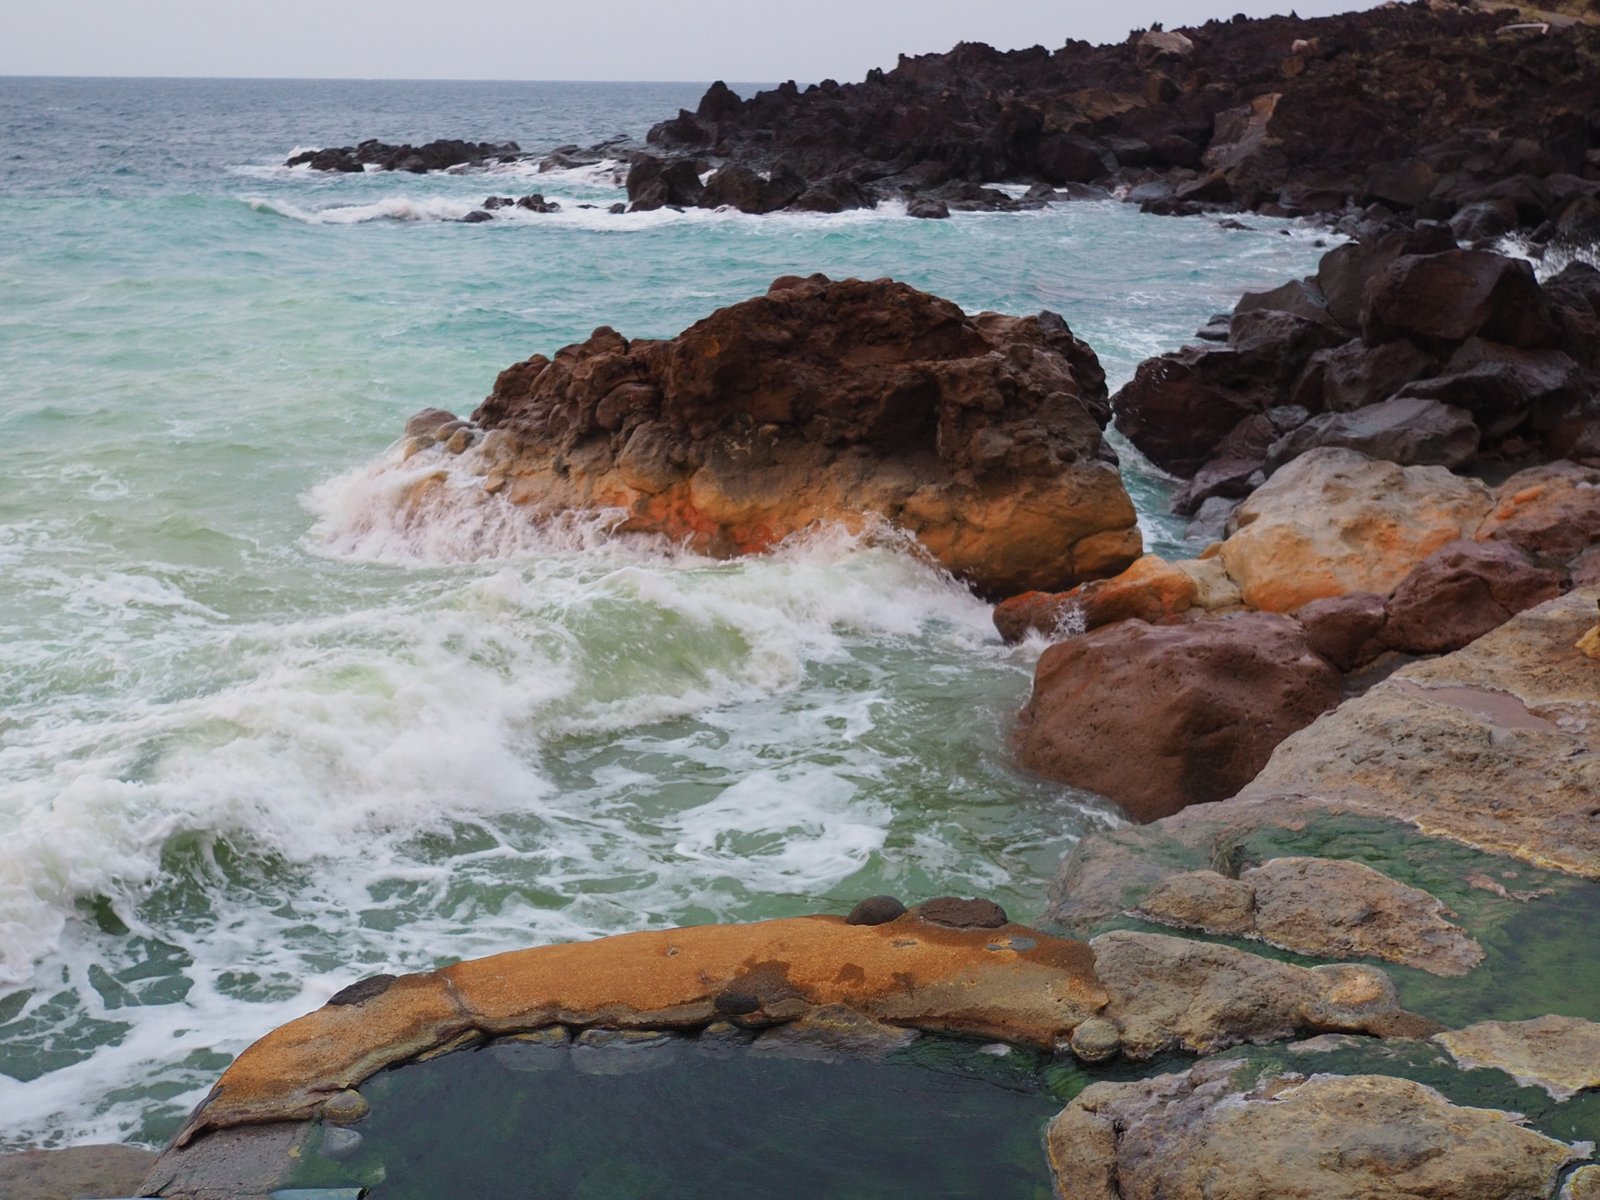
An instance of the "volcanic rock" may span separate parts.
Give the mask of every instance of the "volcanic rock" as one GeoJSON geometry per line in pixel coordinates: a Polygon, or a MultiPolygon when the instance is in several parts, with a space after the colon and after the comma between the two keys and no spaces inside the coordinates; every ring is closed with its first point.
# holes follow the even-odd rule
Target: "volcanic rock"
{"type": "Polygon", "coordinates": [[[1121,570],[1139,555],[1140,539],[1133,510],[1104,444],[1105,390],[1097,358],[1057,317],[967,316],[954,305],[893,281],[840,280],[780,278],[766,295],[719,310],[670,341],[630,341],[603,327],[584,343],[509,367],[473,419],[491,434],[465,458],[512,501],[542,516],[572,511],[615,511],[617,531],[659,534],[720,557],[765,550],[817,522],[840,522],[859,530],[878,520],[913,534],[941,564],[986,593],[1009,595],[1031,588],[1058,589],[1121,570]]]}
{"type": "Polygon", "coordinates": [[[1340,675],[1309,649],[1299,624],[1288,618],[1262,612],[1165,627],[1130,620],[1052,645],[1040,658],[1017,740],[1020,764],[1044,776],[1109,797],[1138,821],[1151,821],[1189,805],[1222,799],[1238,790],[1260,770],[1279,741],[1339,703],[1340,675]]]}
{"type": "Polygon", "coordinates": [[[1373,593],[1354,592],[1312,601],[1295,611],[1294,616],[1302,624],[1310,648],[1341,671],[1347,672],[1359,669],[1374,660],[1388,648],[1381,635],[1387,620],[1386,598],[1373,593]]]}

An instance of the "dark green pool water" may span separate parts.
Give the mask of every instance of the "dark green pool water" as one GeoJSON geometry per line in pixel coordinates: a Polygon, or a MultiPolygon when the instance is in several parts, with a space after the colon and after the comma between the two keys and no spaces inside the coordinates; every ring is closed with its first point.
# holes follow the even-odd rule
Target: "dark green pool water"
{"type": "Polygon", "coordinates": [[[672,1038],[663,1045],[603,1050],[504,1042],[385,1072],[361,1087],[372,1111],[354,1130],[323,1127],[303,1161],[301,1185],[366,1185],[372,1200],[452,1200],[476,1196],[514,1200],[641,1200],[724,1197],[884,1200],[941,1197],[1047,1200],[1053,1194],[1041,1142],[1044,1125],[1061,1108],[1046,1065],[1019,1051],[996,1057],[968,1045],[924,1041],[881,1061],[818,1061],[672,1038]]]}

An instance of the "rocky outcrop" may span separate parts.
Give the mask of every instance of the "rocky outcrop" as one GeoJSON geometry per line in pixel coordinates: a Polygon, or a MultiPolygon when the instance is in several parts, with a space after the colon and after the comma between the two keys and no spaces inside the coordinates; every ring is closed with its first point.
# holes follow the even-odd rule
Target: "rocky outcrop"
{"type": "MultiPolygon", "coordinates": [[[[780,278],[766,295],[719,310],[669,341],[629,340],[607,328],[549,358],[540,354],[503,372],[466,433],[445,414],[427,419],[472,448],[456,465],[481,476],[483,488],[542,518],[570,512],[609,512],[617,532],[658,534],[719,557],[762,551],[821,521],[861,528],[879,522],[912,535],[939,563],[983,592],[1007,595],[1116,573],[1138,557],[1141,545],[1133,509],[1101,433],[1107,414],[1102,373],[1094,353],[1057,317],[968,316],[953,304],[892,281],[832,280],[780,278]]],[[[436,453],[437,432],[407,449],[436,453]]]]}
{"type": "Polygon", "coordinates": [[[1404,885],[1359,862],[1308,857],[1275,858],[1241,872],[1237,879],[1206,871],[1179,874],[1165,879],[1145,896],[1137,911],[1142,916],[1164,923],[1220,935],[1253,938],[1311,957],[1345,959],[1372,956],[1446,976],[1464,975],[1483,959],[1482,950],[1456,926],[1445,919],[1446,908],[1430,893],[1404,885]]]}
{"type": "Polygon", "coordinates": [[[382,143],[375,139],[369,139],[356,145],[304,151],[287,159],[284,165],[289,167],[308,166],[315,170],[342,173],[359,173],[369,166],[379,170],[424,173],[468,165],[483,165],[515,161],[523,156],[518,143],[511,141],[496,143],[440,139],[420,145],[382,143]]]}
{"type": "Polygon", "coordinates": [[[1190,347],[1145,362],[1113,399],[1117,427],[1153,462],[1190,480],[1172,502],[1177,512],[1192,512],[1210,498],[1243,498],[1300,456],[1322,448],[1343,448],[1405,467],[1425,465],[1462,469],[1499,461],[1593,457],[1588,431],[1600,428],[1600,364],[1595,361],[1594,293],[1600,293],[1600,271],[1576,264],[1542,288],[1527,263],[1485,251],[1456,249],[1450,232],[1436,225],[1379,233],[1330,251],[1313,277],[1241,299],[1230,320],[1227,347],[1190,347]]]}
{"type": "MultiPolygon", "coordinates": [[[[1079,935],[1089,935],[1126,911],[1147,911],[1162,921],[1231,936],[1257,936],[1255,887],[1242,882],[1247,872],[1282,854],[1284,830],[1304,830],[1299,856],[1357,855],[1374,844],[1410,846],[1386,851],[1392,863],[1420,859],[1436,838],[1458,874],[1452,842],[1533,865],[1600,879],[1600,841],[1591,812],[1600,789],[1600,665],[1573,645],[1594,620],[1600,587],[1588,587],[1524,613],[1459,652],[1404,668],[1281,743],[1255,780],[1231,800],[1190,808],[1148,826],[1093,834],[1075,845],[1053,883],[1047,919],[1079,935]],[[1247,851],[1252,844],[1274,847],[1273,853],[1247,851]]],[[[1403,957],[1389,960],[1422,963],[1432,936],[1426,921],[1388,943],[1403,957]]],[[[1308,890],[1307,906],[1350,914],[1351,935],[1361,925],[1362,901],[1339,899],[1339,888],[1320,901],[1308,890]]],[[[1331,919],[1323,947],[1331,954],[1344,934],[1331,919]]],[[[1489,891],[1508,896],[1505,885],[1486,881],[1489,891]]],[[[1420,896],[1414,915],[1430,907],[1420,896]]]]}
{"type": "Polygon", "coordinates": [[[849,1027],[849,1042],[877,1046],[896,1029],[998,1040],[1046,1051],[1073,1045],[1095,1060],[1117,1053],[1142,1059],[1171,1048],[1206,1050],[1298,1031],[1420,1035],[1438,1028],[1401,1010],[1392,984],[1380,970],[1355,966],[1299,968],[1236,951],[1147,933],[1110,934],[1091,946],[1010,923],[996,904],[946,896],[869,925],[825,916],[647,932],[504,953],[418,975],[369,977],[337,993],[321,1008],[272,1031],[238,1056],[177,1136],[164,1161],[169,1175],[189,1144],[212,1130],[323,1118],[340,1124],[361,1119],[366,1104],[355,1088],[382,1068],[499,1038],[558,1027],[587,1031],[577,1041],[616,1037],[614,1031],[702,1031],[716,1025],[759,1031],[805,1021],[790,1043],[812,1040],[818,1026],[849,1027]],[[891,1028],[876,1038],[867,1023],[891,1028]]]}
{"type": "Polygon", "coordinates": [[[1600,1024],[1572,1017],[1549,1015],[1532,1020],[1512,1022],[1488,1021],[1438,1034],[1435,1038],[1464,1069],[1493,1068],[1511,1075],[1520,1085],[1541,1087],[1557,1100],[1565,1100],[1584,1090],[1600,1088],[1600,1024]]]}
{"type": "MultiPolygon", "coordinates": [[[[757,178],[793,177],[791,206],[820,191],[848,207],[877,199],[949,201],[943,190],[1003,179],[1045,186],[1118,188],[1153,212],[1190,212],[1205,208],[1253,208],[1272,215],[1316,215],[1379,203],[1386,212],[1444,220],[1457,216],[1467,232],[1561,220],[1596,191],[1587,97],[1600,85],[1600,30],[1570,22],[1537,35],[1503,30],[1502,17],[1451,4],[1390,6],[1331,18],[1212,21],[1194,28],[1137,32],[1120,44],[1093,46],[1080,42],[1004,53],[970,42],[943,53],[909,57],[852,85],[826,80],[802,90],[791,82],[744,99],[719,81],[694,111],[684,110],[649,131],[647,154],[661,161],[735,167],[757,178]]],[[[1001,192],[976,202],[996,209],[1016,206],[1001,192]]],[[[635,205],[667,202],[631,193],[635,205]]],[[[737,204],[753,187],[729,196],[737,204]]]]}
{"type": "Polygon", "coordinates": [[[1266,1075],[1252,1082],[1244,1062],[1228,1060],[1201,1063],[1188,1071],[1129,1083],[1095,1082],[1050,1125],[1045,1142],[1060,1194],[1079,1200],[1168,1200],[1175,1197],[1225,1196],[1232,1200],[1278,1200],[1290,1194],[1327,1200],[1504,1200],[1554,1197],[1561,1168],[1582,1156],[1572,1147],[1521,1126],[1513,1113],[1455,1106],[1433,1089],[1409,1080],[1377,1075],[1266,1075]]]}
{"type": "Polygon", "coordinates": [[[1029,770],[1112,799],[1137,820],[1152,821],[1191,804],[1224,799],[1254,777],[1281,740],[1339,702],[1339,674],[1309,649],[1299,625],[1289,618],[1262,613],[1169,626],[1128,621],[1052,645],[1041,658],[1018,735],[1018,760],[1029,770]]]}

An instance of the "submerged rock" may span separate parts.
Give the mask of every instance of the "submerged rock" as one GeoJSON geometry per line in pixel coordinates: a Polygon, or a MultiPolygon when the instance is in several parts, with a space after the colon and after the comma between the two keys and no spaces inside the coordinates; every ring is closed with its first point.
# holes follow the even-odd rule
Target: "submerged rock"
{"type": "Polygon", "coordinates": [[[1572,1147],[1519,1125],[1515,1114],[1455,1106],[1427,1085],[1388,1076],[1268,1075],[1251,1084],[1244,1062],[1204,1062],[1188,1071],[1135,1082],[1092,1084],[1054,1120],[1046,1133],[1047,1150],[1060,1194],[1079,1200],[1171,1200],[1178,1197],[1216,1196],[1236,1200],[1280,1200],[1289,1195],[1328,1200],[1532,1200],[1554,1196],[1560,1169],[1580,1156],[1572,1147]]]}
{"type": "Polygon", "coordinates": [[[1041,656],[1018,736],[1018,761],[1033,772],[1112,798],[1136,820],[1151,821],[1192,804],[1224,799],[1253,778],[1281,740],[1340,702],[1340,675],[1310,649],[1300,626],[1288,617],[1259,613],[1163,627],[1131,620],[1053,645],[1041,656]]]}
{"type": "Polygon", "coordinates": [[[719,310],[669,341],[631,341],[604,327],[586,342],[509,367],[473,419],[491,434],[472,463],[513,501],[544,517],[574,511],[616,511],[618,531],[658,534],[721,557],[762,551],[819,522],[839,522],[858,530],[880,521],[912,535],[940,564],[987,594],[1058,588],[1119,571],[1139,556],[1141,543],[1133,509],[1104,441],[1105,389],[1097,358],[1057,316],[966,315],[954,305],[898,282],[780,278],[766,295],[719,310]]]}
{"type": "Polygon", "coordinates": [[[1541,1087],[1557,1100],[1565,1100],[1584,1090],[1600,1088],[1600,1024],[1576,1018],[1552,1015],[1519,1022],[1488,1021],[1438,1034],[1434,1039],[1444,1046],[1459,1065],[1465,1068],[1494,1068],[1509,1074],[1522,1085],[1541,1087]]]}

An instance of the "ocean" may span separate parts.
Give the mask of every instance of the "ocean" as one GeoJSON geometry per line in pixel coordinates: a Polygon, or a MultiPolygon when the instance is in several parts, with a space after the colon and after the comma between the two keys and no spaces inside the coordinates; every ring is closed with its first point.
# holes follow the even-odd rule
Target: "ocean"
{"type": "MultiPolygon", "coordinates": [[[[631,133],[696,102],[705,85],[57,79],[0,78],[0,1064],[0,1149],[97,1141],[164,1142],[239,1049],[365,974],[423,969],[504,949],[652,927],[842,910],[871,893],[990,895],[1022,921],[1038,917],[1055,864],[1082,832],[1119,821],[1105,803],[1014,769],[1006,741],[1042,643],[1002,646],[985,604],[901,546],[820,529],[758,559],[712,562],[658,541],[613,538],[583,519],[541,529],[505,506],[418,528],[393,503],[407,476],[393,446],[408,415],[428,405],[468,414],[504,367],[611,325],[629,336],[665,336],[789,273],[896,277],[974,310],[1057,311],[1099,352],[1114,386],[1238,297],[1313,268],[1321,232],[1278,221],[1155,218],[1112,202],[917,222],[894,207],[842,214],[606,213],[620,195],[611,169],[329,177],[280,165],[293,150],[362,140],[514,139],[530,152],[631,133]],[[537,192],[563,211],[459,223],[486,195],[537,192]]],[[[1164,513],[1168,485],[1124,447],[1125,470],[1152,548],[1178,555],[1185,530],[1164,513]]]]}

